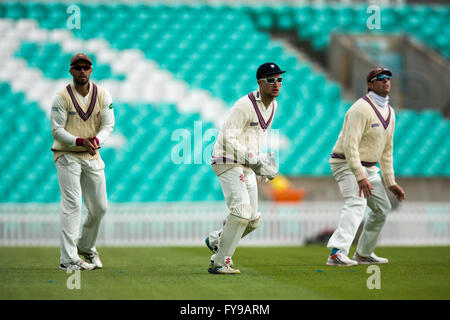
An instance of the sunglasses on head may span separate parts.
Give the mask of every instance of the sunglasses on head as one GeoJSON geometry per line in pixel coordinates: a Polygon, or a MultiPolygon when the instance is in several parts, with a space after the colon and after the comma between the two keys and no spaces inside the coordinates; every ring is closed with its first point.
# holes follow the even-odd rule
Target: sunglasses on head
{"type": "Polygon", "coordinates": [[[74,69],[78,71],[85,70],[83,71],[87,71],[91,69],[91,66],[81,65],[83,66],[76,65],[78,66],[72,66],[72,69],[74,69]]]}
{"type": "Polygon", "coordinates": [[[282,79],[283,80],[281,77],[277,78],[275,78],[271,77],[273,78],[264,78],[260,79],[263,80],[269,84],[274,84],[276,80],[277,83],[282,83],[282,79]]]}
{"type": "Polygon", "coordinates": [[[379,80],[379,81],[385,79],[390,80],[391,78],[391,76],[384,74],[380,74],[382,75],[379,75],[371,79],[373,80],[370,81],[379,80]]]}

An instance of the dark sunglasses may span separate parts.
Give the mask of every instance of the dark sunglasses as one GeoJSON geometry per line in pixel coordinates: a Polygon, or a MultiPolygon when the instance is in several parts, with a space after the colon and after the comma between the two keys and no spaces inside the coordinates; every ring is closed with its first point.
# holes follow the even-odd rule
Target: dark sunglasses
{"type": "Polygon", "coordinates": [[[72,69],[79,71],[83,70],[86,71],[90,70],[91,68],[91,66],[72,66],[72,69]]]}
{"type": "Polygon", "coordinates": [[[371,79],[373,80],[370,81],[374,81],[376,80],[380,81],[384,79],[390,80],[391,78],[391,76],[384,74],[380,74],[382,75],[379,75],[371,79]]]}

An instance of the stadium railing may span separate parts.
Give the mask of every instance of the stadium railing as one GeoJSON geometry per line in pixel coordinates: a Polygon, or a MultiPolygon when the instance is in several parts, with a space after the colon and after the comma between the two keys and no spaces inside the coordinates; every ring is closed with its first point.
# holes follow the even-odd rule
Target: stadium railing
{"type": "MultiPolygon", "coordinates": [[[[98,246],[170,246],[203,245],[203,241],[210,231],[221,227],[220,221],[226,217],[226,208],[223,202],[175,202],[171,203],[116,203],[110,204],[109,212],[104,218],[97,242],[98,246]]],[[[260,206],[262,217],[260,227],[242,240],[242,245],[255,246],[299,246],[323,233],[336,228],[340,214],[341,202],[307,202],[300,204],[286,205],[263,202],[260,206]]],[[[433,202],[401,203],[388,217],[378,245],[450,245],[450,203],[433,202]]],[[[55,246],[59,244],[59,204],[14,204],[0,204],[0,246],[55,246]]],[[[85,211],[82,218],[86,217],[85,211]]]]}

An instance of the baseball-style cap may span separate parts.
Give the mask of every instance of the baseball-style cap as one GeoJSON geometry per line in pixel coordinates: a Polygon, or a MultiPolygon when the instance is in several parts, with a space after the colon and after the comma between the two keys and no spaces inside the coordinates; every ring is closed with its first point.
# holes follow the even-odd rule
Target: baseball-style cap
{"type": "Polygon", "coordinates": [[[285,72],[287,71],[282,71],[275,63],[269,62],[261,65],[258,69],[256,75],[257,80],[264,78],[267,76],[275,74],[280,74],[285,72]]]}
{"type": "Polygon", "coordinates": [[[80,61],[84,61],[92,65],[92,62],[90,58],[86,54],[82,53],[77,53],[71,58],[70,63],[71,66],[75,64],[80,61]]]}
{"type": "Polygon", "coordinates": [[[378,67],[370,71],[366,78],[367,82],[371,82],[374,78],[381,74],[386,74],[390,76],[392,76],[392,72],[387,68],[378,67]]]}

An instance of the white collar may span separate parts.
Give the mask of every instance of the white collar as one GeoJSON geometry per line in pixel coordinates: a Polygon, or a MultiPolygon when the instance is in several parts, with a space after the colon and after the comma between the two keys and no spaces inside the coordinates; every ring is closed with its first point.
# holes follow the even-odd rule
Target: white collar
{"type": "Polygon", "coordinates": [[[254,95],[256,100],[262,101],[261,100],[261,94],[259,90],[260,89],[256,90],[254,95]]]}
{"type": "Polygon", "coordinates": [[[276,99],[273,100],[267,109],[262,101],[262,97],[260,92],[258,88],[257,90],[253,92],[253,94],[255,98],[256,101],[260,101],[262,103],[262,107],[259,107],[265,111],[269,110],[269,109],[275,105],[275,103],[276,99]]]}
{"type": "Polygon", "coordinates": [[[389,96],[383,97],[377,94],[372,91],[369,91],[369,94],[370,96],[377,104],[379,106],[382,108],[384,108],[388,106],[389,102],[389,96]]]}

